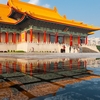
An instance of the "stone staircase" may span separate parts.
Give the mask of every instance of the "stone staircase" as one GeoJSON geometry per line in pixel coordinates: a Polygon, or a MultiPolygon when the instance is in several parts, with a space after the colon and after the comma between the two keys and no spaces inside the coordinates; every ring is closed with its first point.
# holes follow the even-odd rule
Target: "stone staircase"
{"type": "Polygon", "coordinates": [[[98,52],[86,47],[82,47],[82,52],[85,53],[98,53],[98,52]]]}

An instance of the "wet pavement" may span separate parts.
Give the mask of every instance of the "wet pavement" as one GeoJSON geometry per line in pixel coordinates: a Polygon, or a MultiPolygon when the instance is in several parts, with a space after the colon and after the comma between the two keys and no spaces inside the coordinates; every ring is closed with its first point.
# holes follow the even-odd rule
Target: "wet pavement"
{"type": "Polygon", "coordinates": [[[4,58],[0,58],[0,100],[100,100],[100,59],[98,58],[66,58],[38,59],[25,59],[19,58],[6,58],[2,57],[4,58]]]}

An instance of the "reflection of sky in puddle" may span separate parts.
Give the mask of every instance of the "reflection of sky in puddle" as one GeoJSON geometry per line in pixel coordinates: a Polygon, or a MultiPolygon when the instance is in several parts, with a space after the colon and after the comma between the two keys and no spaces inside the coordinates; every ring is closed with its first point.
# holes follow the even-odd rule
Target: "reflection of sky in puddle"
{"type": "Polygon", "coordinates": [[[4,99],[5,98],[9,98],[12,100],[37,100],[64,100],[93,100],[94,98],[97,100],[100,98],[99,94],[100,90],[99,86],[100,84],[100,80],[98,74],[100,71],[99,67],[96,68],[92,67],[86,67],[88,64],[88,66],[92,64],[95,65],[95,61],[98,61],[95,59],[53,59],[35,60],[15,59],[10,58],[8,59],[4,59],[0,58],[0,100],[4,99]],[[94,73],[97,74],[97,75],[94,75],[94,73]]]}
{"type": "Polygon", "coordinates": [[[45,100],[100,100],[100,79],[91,79],[93,80],[78,82],[80,83],[76,83],[72,85],[68,85],[64,88],[65,89],[61,88],[57,91],[56,96],[45,98],[45,100]]]}
{"type": "Polygon", "coordinates": [[[94,74],[100,75],[100,67],[94,68],[89,67],[86,69],[91,70],[92,70],[94,74]]]}

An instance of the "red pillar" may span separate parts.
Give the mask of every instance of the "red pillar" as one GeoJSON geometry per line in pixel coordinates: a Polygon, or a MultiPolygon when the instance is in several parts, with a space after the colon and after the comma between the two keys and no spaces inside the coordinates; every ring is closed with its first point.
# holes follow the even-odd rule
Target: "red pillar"
{"type": "Polygon", "coordinates": [[[30,42],[34,41],[33,40],[33,31],[34,30],[30,29],[30,42]]]}
{"type": "Polygon", "coordinates": [[[8,43],[9,39],[8,32],[6,32],[5,35],[5,43],[8,43]]]}
{"type": "Polygon", "coordinates": [[[13,36],[13,43],[16,43],[16,33],[14,31],[13,36]]]}
{"type": "Polygon", "coordinates": [[[58,33],[56,31],[55,38],[55,43],[58,43],[58,33]]]}
{"type": "Polygon", "coordinates": [[[40,41],[40,33],[38,33],[38,44],[40,41]]]}
{"type": "Polygon", "coordinates": [[[14,33],[15,37],[15,44],[16,42],[16,33],[14,33]]]}
{"type": "Polygon", "coordinates": [[[85,44],[89,43],[88,42],[88,37],[86,35],[85,44]]]}
{"type": "Polygon", "coordinates": [[[46,72],[46,63],[44,61],[44,67],[43,68],[45,74],[46,72]]]}
{"type": "Polygon", "coordinates": [[[70,38],[70,46],[74,45],[73,44],[73,37],[71,33],[70,38]]]}
{"type": "Polygon", "coordinates": [[[44,31],[44,37],[43,35],[44,41],[45,44],[46,42],[46,31],[44,31]]]}
{"type": "Polygon", "coordinates": [[[27,32],[25,30],[25,42],[27,42],[27,32]]]}
{"type": "Polygon", "coordinates": [[[80,45],[80,36],[78,36],[78,45],[80,45]]]}

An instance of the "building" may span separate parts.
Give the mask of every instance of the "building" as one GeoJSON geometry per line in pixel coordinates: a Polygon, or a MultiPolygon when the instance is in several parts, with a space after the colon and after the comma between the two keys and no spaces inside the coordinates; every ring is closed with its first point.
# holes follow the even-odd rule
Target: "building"
{"type": "Polygon", "coordinates": [[[90,37],[92,38],[88,38],[88,44],[91,45],[96,45],[100,46],[100,38],[90,37]]]}
{"type": "Polygon", "coordinates": [[[82,22],[77,22],[74,20],[68,20],[65,15],[63,16],[61,16],[58,12],[56,7],[53,8],[55,9],[50,9],[27,3],[17,0],[8,0],[7,5],[0,4],[0,46],[0,51],[11,51],[22,50],[26,52],[33,52],[31,51],[40,52],[61,52],[61,48],[65,49],[65,52],[69,52],[69,49],[67,48],[74,46],[78,46],[82,43],[87,44],[88,38],[87,38],[89,34],[93,34],[94,31],[100,30],[100,28],[85,24],[82,22]]]}

